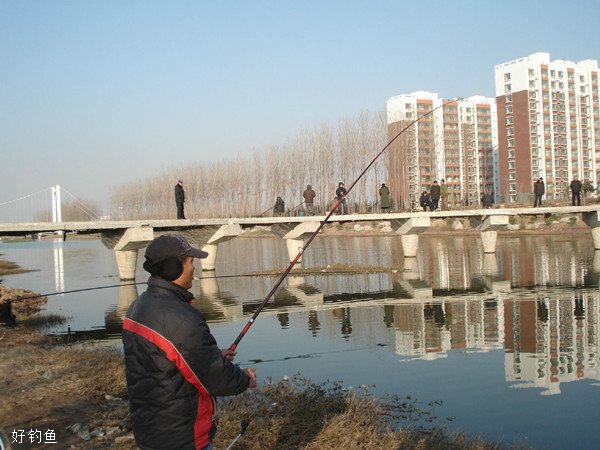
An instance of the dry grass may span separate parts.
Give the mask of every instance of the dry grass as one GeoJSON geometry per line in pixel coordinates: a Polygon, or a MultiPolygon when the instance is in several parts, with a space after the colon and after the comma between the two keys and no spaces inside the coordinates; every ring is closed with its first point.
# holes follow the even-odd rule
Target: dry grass
{"type": "Polygon", "coordinates": [[[0,276],[28,272],[31,270],[24,269],[20,267],[20,266],[13,262],[9,261],[0,260],[0,276]]]}
{"type": "MultiPolygon", "coordinates": [[[[379,273],[397,272],[397,268],[371,265],[350,265],[335,264],[322,267],[313,267],[309,268],[293,267],[293,275],[308,275],[317,273],[321,275],[350,274],[379,273]]],[[[274,276],[281,275],[284,270],[273,270],[257,272],[249,274],[247,275],[274,276]]]]}
{"type": "Polygon", "coordinates": [[[55,326],[63,324],[68,320],[68,317],[63,316],[55,314],[48,314],[44,315],[34,315],[21,320],[21,324],[28,328],[36,330],[41,329],[46,329],[55,326]]]}
{"type": "Polygon", "coordinates": [[[297,378],[293,380],[272,384],[267,383],[259,390],[226,400],[221,408],[219,431],[215,440],[215,448],[224,448],[239,432],[240,418],[251,419],[250,425],[245,434],[236,444],[236,449],[447,449],[499,449],[501,445],[488,443],[477,439],[467,439],[462,433],[454,436],[440,428],[429,429],[408,425],[413,421],[417,421],[429,413],[416,407],[416,403],[407,399],[391,398],[381,401],[367,394],[350,393],[335,384],[329,388],[297,378]]]}

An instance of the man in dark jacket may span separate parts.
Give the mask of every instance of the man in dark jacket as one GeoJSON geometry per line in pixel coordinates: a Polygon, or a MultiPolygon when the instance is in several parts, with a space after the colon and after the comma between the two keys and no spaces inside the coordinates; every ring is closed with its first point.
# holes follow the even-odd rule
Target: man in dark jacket
{"type": "Polygon", "coordinates": [[[438,209],[439,204],[439,200],[441,196],[441,188],[438,184],[436,180],[435,180],[431,186],[430,189],[431,211],[434,211],[438,209]]]}
{"type": "Polygon", "coordinates": [[[542,204],[542,198],[545,193],[545,185],[543,180],[544,179],[540,177],[534,184],[533,188],[534,194],[534,207],[540,206],[541,208],[542,204]]]}
{"type": "Polygon", "coordinates": [[[177,219],[185,219],[184,211],[185,195],[182,179],[179,179],[175,187],[175,198],[177,209],[177,219]]]}
{"type": "Polygon", "coordinates": [[[175,448],[180,449],[202,449],[210,445],[216,431],[216,422],[213,418],[216,404],[214,397],[239,394],[249,387],[256,388],[256,374],[254,368],[240,369],[232,363],[235,352],[219,349],[202,314],[190,304],[194,296],[188,291],[192,286],[194,269],[193,258],[205,258],[208,254],[191,246],[182,236],[171,234],[155,238],[146,249],[144,267],[151,275],[147,290],[132,303],[123,322],[123,339],[127,385],[134,433],[137,446],[143,450],[175,448]]]}
{"type": "Polygon", "coordinates": [[[304,202],[305,206],[306,214],[311,216],[314,212],[314,200],[316,196],[316,192],[312,189],[311,185],[307,185],[306,189],[303,193],[304,202]]]}
{"type": "Polygon", "coordinates": [[[342,200],[341,207],[341,214],[346,215],[344,214],[348,214],[348,206],[346,197],[347,193],[347,191],[343,182],[339,182],[335,193],[337,201],[342,200]]]}
{"type": "Polygon", "coordinates": [[[572,192],[572,205],[575,206],[575,202],[577,201],[577,206],[581,206],[581,200],[580,195],[582,188],[582,184],[580,180],[579,181],[577,176],[574,176],[574,178],[571,182],[570,184],[570,188],[572,192]]]}
{"type": "Polygon", "coordinates": [[[283,216],[285,212],[285,203],[282,198],[278,196],[275,203],[273,210],[275,216],[283,216]]]}

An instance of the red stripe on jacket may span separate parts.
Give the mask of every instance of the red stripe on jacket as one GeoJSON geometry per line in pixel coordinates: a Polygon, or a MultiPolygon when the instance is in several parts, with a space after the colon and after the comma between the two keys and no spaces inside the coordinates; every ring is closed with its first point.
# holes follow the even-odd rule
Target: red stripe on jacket
{"type": "Polygon", "coordinates": [[[197,377],[183,357],[175,347],[172,342],[167,339],[154,330],[146,326],[125,317],[123,324],[123,329],[136,334],[154,344],[162,350],[169,361],[173,362],[186,381],[195,387],[199,394],[197,414],[194,425],[194,437],[196,449],[203,449],[209,442],[209,433],[211,428],[214,409],[213,399],[197,377]]]}

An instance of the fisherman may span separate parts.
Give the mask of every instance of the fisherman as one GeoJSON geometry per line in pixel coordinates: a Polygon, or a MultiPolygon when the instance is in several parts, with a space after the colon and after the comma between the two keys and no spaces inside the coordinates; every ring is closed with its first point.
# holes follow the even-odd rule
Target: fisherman
{"type": "Polygon", "coordinates": [[[341,214],[346,215],[344,214],[348,214],[348,207],[346,198],[347,192],[347,190],[346,190],[343,182],[339,182],[335,193],[337,201],[342,200],[341,205],[341,214]]]}
{"type": "Polygon", "coordinates": [[[232,363],[236,352],[229,350],[220,350],[201,312],[190,304],[194,299],[191,291],[194,269],[193,258],[206,258],[209,254],[192,246],[180,235],[168,234],[154,239],[146,249],[144,269],[150,273],[147,290],[132,303],[123,322],[123,338],[127,385],[134,435],[137,446],[143,450],[175,448],[180,449],[200,449],[209,448],[216,432],[217,423],[213,416],[215,409],[215,397],[234,395],[256,386],[256,371],[252,368],[241,369],[232,363]]]}

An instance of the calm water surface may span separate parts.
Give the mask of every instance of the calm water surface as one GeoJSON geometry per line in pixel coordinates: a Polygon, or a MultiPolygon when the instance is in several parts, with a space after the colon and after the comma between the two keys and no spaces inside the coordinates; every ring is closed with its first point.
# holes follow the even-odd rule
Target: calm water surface
{"type": "MultiPolygon", "coordinates": [[[[418,258],[403,258],[399,237],[319,238],[304,256],[303,266],[323,268],[317,275],[290,277],[239,345],[237,363],[255,366],[260,378],[291,376],[298,373],[316,382],[336,379],[348,387],[369,385],[371,393],[409,395],[431,411],[439,424],[507,443],[524,443],[536,448],[565,449],[598,449],[600,409],[600,290],[600,256],[588,235],[575,240],[539,236],[519,238],[499,238],[496,255],[484,255],[477,237],[442,238],[421,237],[418,258]],[[389,272],[352,275],[328,274],[328,264],[367,264],[392,268],[389,272]]],[[[228,347],[275,282],[274,277],[238,276],[263,270],[284,268],[288,261],[283,241],[271,238],[238,239],[219,245],[216,273],[203,273],[192,289],[199,300],[194,303],[208,319],[221,347],[228,347]]],[[[96,240],[45,241],[0,244],[2,257],[37,271],[4,277],[5,284],[44,293],[119,284],[114,256],[96,240]]],[[[52,332],[84,334],[119,345],[122,315],[144,286],[125,286],[49,297],[46,312],[69,316],[68,323],[52,332]]],[[[139,260],[138,281],[147,279],[139,260]]]]}

